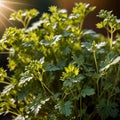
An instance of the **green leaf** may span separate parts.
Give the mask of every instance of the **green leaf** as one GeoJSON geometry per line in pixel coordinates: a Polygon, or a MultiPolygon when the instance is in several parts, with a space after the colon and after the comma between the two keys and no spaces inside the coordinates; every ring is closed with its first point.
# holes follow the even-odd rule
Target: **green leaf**
{"type": "Polygon", "coordinates": [[[101,72],[110,68],[110,66],[114,65],[120,62],[120,56],[119,56],[115,58],[112,62],[108,64],[104,67],[100,69],[100,73],[101,72]]]}
{"type": "Polygon", "coordinates": [[[106,82],[108,83],[104,85],[104,90],[108,90],[113,87],[112,83],[108,82],[106,82]]]}
{"type": "Polygon", "coordinates": [[[83,89],[82,89],[81,93],[82,97],[86,98],[84,97],[89,96],[90,96],[95,94],[95,90],[93,88],[87,87],[83,89]]]}
{"type": "MultiPolygon", "coordinates": [[[[104,61],[101,61],[100,67],[101,66],[99,71],[101,72],[105,70],[110,69],[108,68],[112,65],[112,61],[116,58],[117,54],[115,52],[111,51],[105,56],[104,61]]],[[[117,62],[119,62],[119,58],[118,57],[117,62]]]]}
{"type": "Polygon", "coordinates": [[[56,66],[61,70],[63,70],[66,65],[66,60],[60,60],[57,64],[56,66]]]}
{"type": "Polygon", "coordinates": [[[4,80],[7,76],[7,75],[6,71],[2,68],[0,68],[0,82],[3,82],[4,80]]]}
{"type": "Polygon", "coordinates": [[[120,56],[116,57],[112,62],[111,65],[114,65],[120,62],[120,56]]]}
{"type": "Polygon", "coordinates": [[[120,93],[120,88],[119,87],[115,87],[114,91],[115,89],[115,94],[116,94],[120,93]]]}
{"type": "Polygon", "coordinates": [[[84,81],[85,76],[81,74],[78,75],[78,76],[72,79],[72,82],[75,83],[80,83],[83,79],[84,81]]]}
{"type": "Polygon", "coordinates": [[[8,93],[13,89],[15,88],[15,85],[11,84],[10,84],[6,86],[5,87],[3,91],[2,90],[2,95],[6,95],[8,93]]]}
{"type": "Polygon", "coordinates": [[[61,69],[59,67],[54,65],[51,63],[46,63],[44,66],[45,70],[48,71],[56,71],[61,69]]]}
{"type": "Polygon", "coordinates": [[[20,115],[18,116],[13,120],[25,120],[25,117],[20,115]]]}
{"type": "Polygon", "coordinates": [[[27,106],[26,110],[32,112],[36,115],[37,115],[42,107],[42,105],[45,105],[46,103],[47,102],[51,99],[49,98],[43,98],[42,94],[38,94],[34,100],[31,102],[33,103],[31,103],[27,106]]]}
{"type": "Polygon", "coordinates": [[[84,56],[82,55],[81,54],[78,58],[75,54],[72,56],[72,60],[73,59],[75,64],[82,65],[84,64],[84,56]]]}
{"type": "Polygon", "coordinates": [[[71,115],[72,114],[72,110],[73,106],[71,101],[64,102],[62,101],[60,102],[56,105],[55,104],[55,109],[59,109],[59,111],[60,113],[65,115],[66,117],[71,115]]]}
{"type": "Polygon", "coordinates": [[[52,12],[57,12],[57,7],[55,6],[51,6],[50,8],[49,6],[49,11],[52,12]]]}
{"type": "Polygon", "coordinates": [[[68,55],[69,54],[71,50],[70,47],[66,47],[63,51],[63,52],[64,55],[68,55]]]}
{"type": "Polygon", "coordinates": [[[61,41],[62,35],[56,35],[53,37],[53,41],[51,42],[51,46],[52,45],[56,44],[60,39],[61,41]]]}
{"type": "Polygon", "coordinates": [[[43,45],[47,46],[51,44],[51,42],[47,40],[44,40],[44,39],[40,41],[40,44],[43,45]]]}
{"type": "Polygon", "coordinates": [[[100,116],[102,120],[105,120],[109,117],[115,118],[118,114],[119,111],[117,107],[118,105],[115,103],[109,102],[108,104],[107,101],[105,99],[101,99],[103,100],[100,100],[99,104],[96,106],[98,113],[100,116]]]}
{"type": "Polygon", "coordinates": [[[63,82],[63,86],[66,87],[72,87],[73,83],[72,85],[72,81],[68,80],[66,80],[63,82]]]}
{"type": "Polygon", "coordinates": [[[52,41],[46,40],[41,40],[40,43],[42,45],[49,46],[47,45],[52,45],[56,44],[60,39],[61,41],[62,35],[57,35],[55,36],[54,36],[52,41]]]}
{"type": "Polygon", "coordinates": [[[25,84],[23,83],[28,82],[33,79],[33,76],[31,76],[29,77],[25,76],[21,78],[19,84],[20,85],[25,84]]]}
{"type": "Polygon", "coordinates": [[[97,28],[101,29],[102,28],[104,27],[102,22],[96,24],[97,28]]]}

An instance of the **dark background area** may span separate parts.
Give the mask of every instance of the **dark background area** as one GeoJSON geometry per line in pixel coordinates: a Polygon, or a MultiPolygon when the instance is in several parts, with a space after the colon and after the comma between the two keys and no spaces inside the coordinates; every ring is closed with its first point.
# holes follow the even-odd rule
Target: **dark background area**
{"type": "Polygon", "coordinates": [[[103,30],[98,30],[96,27],[96,23],[97,23],[101,20],[97,17],[96,16],[101,9],[110,10],[108,11],[113,11],[113,14],[117,16],[119,19],[120,17],[120,0],[57,0],[57,2],[60,7],[67,8],[67,9],[69,12],[70,13],[75,2],[79,2],[90,3],[91,6],[96,6],[96,7],[95,11],[94,11],[87,16],[84,23],[84,28],[91,29],[95,30],[97,32],[102,33],[106,35],[104,30],[102,29],[103,30]]]}

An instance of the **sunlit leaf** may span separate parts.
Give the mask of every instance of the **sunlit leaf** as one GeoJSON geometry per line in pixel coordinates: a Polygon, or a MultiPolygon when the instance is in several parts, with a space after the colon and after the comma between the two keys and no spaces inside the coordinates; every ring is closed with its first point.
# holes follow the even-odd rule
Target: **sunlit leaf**
{"type": "Polygon", "coordinates": [[[93,88],[87,87],[83,89],[82,89],[81,93],[82,97],[90,96],[95,94],[95,90],[93,88]]]}

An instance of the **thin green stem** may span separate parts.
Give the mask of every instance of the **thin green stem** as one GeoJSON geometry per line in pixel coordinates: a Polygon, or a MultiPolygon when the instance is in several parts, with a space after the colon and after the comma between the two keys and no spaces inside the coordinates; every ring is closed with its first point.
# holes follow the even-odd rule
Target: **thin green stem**
{"type": "MultiPolygon", "coordinates": [[[[98,66],[97,62],[96,53],[97,52],[93,51],[93,55],[96,68],[96,71],[98,75],[98,66]]],[[[97,84],[96,82],[97,86],[97,90],[98,97],[99,99],[99,77],[97,80],[97,84]]]]}
{"type": "Polygon", "coordinates": [[[22,24],[25,29],[26,27],[24,20],[21,19],[20,21],[22,24]]]}
{"type": "Polygon", "coordinates": [[[83,24],[84,20],[84,17],[82,21],[81,19],[81,22],[79,24],[79,29],[81,32],[83,24]]]}
{"type": "Polygon", "coordinates": [[[54,94],[45,84],[41,81],[41,83],[48,91],[51,95],[55,95],[54,94]]]}
{"type": "Polygon", "coordinates": [[[96,72],[98,73],[98,67],[97,62],[96,55],[95,51],[93,51],[93,55],[96,68],[96,72]]]}
{"type": "MultiPolygon", "coordinates": [[[[80,96],[80,112],[82,112],[82,96],[80,96]]],[[[81,113],[80,120],[82,120],[82,115],[81,113]]]]}
{"type": "Polygon", "coordinates": [[[109,43],[110,41],[110,49],[112,49],[112,45],[113,37],[113,32],[111,30],[111,35],[110,39],[109,43]]]}
{"type": "Polygon", "coordinates": [[[99,88],[99,79],[97,79],[97,91],[98,97],[99,99],[99,93],[100,95],[99,88]]]}
{"type": "Polygon", "coordinates": [[[112,49],[113,36],[113,35],[116,30],[114,27],[115,26],[111,26],[109,31],[110,35],[110,41],[109,39],[110,45],[110,49],[112,49]]]}
{"type": "Polygon", "coordinates": [[[29,24],[31,20],[31,18],[27,18],[29,19],[26,21],[26,29],[27,29],[29,24]]]}
{"type": "Polygon", "coordinates": [[[114,91],[118,83],[120,72],[120,63],[118,66],[118,70],[115,72],[117,72],[115,81],[114,82],[112,89],[109,96],[108,97],[108,101],[110,101],[110,99],[117,93],[114,93],[114,91]]]}
{"type": "Polygon", "coordinates": [[[65,99],[67,95],[68,94],[65,94],[62,99],[65,100],[65,99]]]}
{"type": "Polygon", "coordinates": [[[10,83],[9,82],[1,81],[0,83],[6,84],[9,85],[10,83]]]}
{"type": "Polygon", "coordinates": [[[51,95],[54,95],[54,93],[46,86],[46,84],[44,84],[44,82],[42,82],[43,72],[42,72],[42,75],[40,76],[39,75],[35,75],[35,76],[40,82],[44,90],[46,89],[51,95]],[[41,76],[42,76],[42,77],[41,76]],[[44,88],[45,88],[45,89],[44,88]]]}
{"type": "Polygon", "coordinates": [[[0,52],[0,54],[9,54],[11,52],[0,52]]]}
{"type": "Polygon", "coordinates": [[[15,112],[9,110],[8,112],[14,115],[19,116],[19,114],[15,112]]]}

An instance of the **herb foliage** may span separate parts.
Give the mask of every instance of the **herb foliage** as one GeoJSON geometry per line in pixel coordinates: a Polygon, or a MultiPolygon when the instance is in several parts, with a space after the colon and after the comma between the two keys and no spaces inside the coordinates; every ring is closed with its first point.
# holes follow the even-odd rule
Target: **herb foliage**
{"type": "Polygon", "coordinates": [[[48,10],[52,13],[45,13],[41,16],[39,21],[35,23],[30,27],[28,27],[31,19],[38,15],[38,11],[34,9],[32,10],[21,10],[11,15],[11,20],[16,20],[23,24],[24,28],[11,27],[6,30],[0,42],[0,51],[8,53],[8,70],[12,72],[12,75],[9,75],[7,71],[0,67],[0,82],[5,85],[3,90],[0,94],[0,114],[4,114],[11,113],[14,120],[84,120],[93,120],[98,119],[105,120],[108,118],[120,118],[119,114],[120,98],[119,100],[120,86],[119,88],[120,80],[120,35],[114,33],[120,29],[120,21],[117,17],[113,15],[111,11],[101,10],[97,16],[104,20],[96,25],[99,28],[105,28],[108,33],[108,37],[97,33],[92,30],[83,29],[82,27],[86,16],[96,8],[94,7],[90,7],[89,4],[81,3],[76,3],[70,16],[65,9],[59,9],[55,6],[51,6],[48,10]]]}

